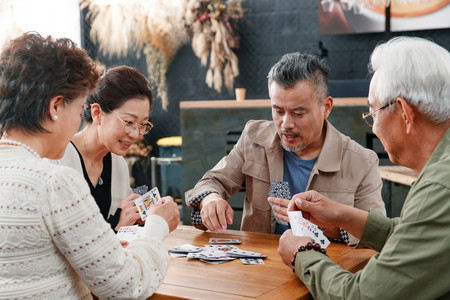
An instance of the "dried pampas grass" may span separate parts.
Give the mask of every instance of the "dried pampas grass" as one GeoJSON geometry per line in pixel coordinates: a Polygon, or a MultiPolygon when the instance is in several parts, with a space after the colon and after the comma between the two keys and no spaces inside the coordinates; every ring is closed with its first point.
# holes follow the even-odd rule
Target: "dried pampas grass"
{"type": "Polygon", "coordinates": [[[147,69],[151,82],[157,86],[157,95],[161,98],[163,109],[167,111],[168,103],[168,88],[166,78],[168,68],[179,49],[192,37],[192,51],[200,60],[202,65],[208,67],[205,81],[209,87],[213,88],[220,93],[223,85],[231,92],[234,84],[234,78],[239,75],[238,59],[232,50],[239,47],[239,36],[233,31],[237,20],[243,18],[242,0],[230,0],[223,3],[219,0],[129,0],[125,1],[113,0],[81,0],[82,8],[87,7],[89,11],[88,16],[91,20],[91,38],[98,43],[101,52],[105,55],[127,56],[129,50],[142,51],[146,57],[147,69]]]}
{"type": "Polygon", "coordinates": [[[180,47],[184,45],[189,39],[187,31],[182,20],[186,9],[187,0],[129,0],[125,1],[99,0],[82,0],[82,8],[87,7],[89,11],[88,16],[91,20],[91,29],[90,36],[99,46],[101,52],[105,55],[127,56],[129,50],[143,51],[147,62],[147,71],[151,82],[157,86],[157,95],[161,98],[163,109],[167,111],[168,103],[168,88],[166,80],[166,74],[169,66],[180,47]]]}

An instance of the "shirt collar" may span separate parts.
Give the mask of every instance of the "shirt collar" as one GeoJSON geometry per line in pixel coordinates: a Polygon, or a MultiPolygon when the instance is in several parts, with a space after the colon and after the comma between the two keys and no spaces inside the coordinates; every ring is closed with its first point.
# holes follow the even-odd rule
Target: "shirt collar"
{"type": "MultiPolygon", "coordinates": [[[[317,166],[320,171],[327,172],[332,172],[339,171],[341,167],[342,151],[342,137],[338,130],[326,120],[324,124],[323,130],[326,130],[326,134],[324,144],[318,158],[317,166]]],[[[280,139],[277,132],[277,127],[273,121],[267,123],[267,130],[262,130],[255,136],[254,142],[266,148],[275,148],[280,147],[280,139]]]]}

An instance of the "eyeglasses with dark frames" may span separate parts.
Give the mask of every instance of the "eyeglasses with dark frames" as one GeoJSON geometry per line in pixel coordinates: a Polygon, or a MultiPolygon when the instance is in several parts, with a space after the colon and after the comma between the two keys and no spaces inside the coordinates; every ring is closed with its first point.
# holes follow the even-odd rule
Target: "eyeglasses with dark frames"
{"type": "Polygon", "coordinates": [[[396,103],[396,100],[392,100],[388,102],[388,103],[377,109],[372,112],[367,112],[362,114],[362,118],[366,123],[368,126],[372,127],[374,122],[373,118],[374,114],[396,103]]]}
{"type": "Polygon", "coordinates": [[[110,110],[106,108],[107,111],[119,120],[124,124],[123,131],[128,134],[132,133],[133,132],[137,129],[139,128],[139,133],[140,135],[144,135],[148,133],[154,126],[151,122],[147,121],[139,124],[138,122],[130,121],[126,121],[121,118],[115,114],[110,110]]]}

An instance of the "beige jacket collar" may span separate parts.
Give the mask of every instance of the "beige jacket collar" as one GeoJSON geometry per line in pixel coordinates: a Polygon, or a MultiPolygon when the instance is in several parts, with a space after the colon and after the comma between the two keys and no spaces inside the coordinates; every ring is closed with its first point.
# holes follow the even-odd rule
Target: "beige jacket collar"
{"type": "MultiPolygon", "coordinates": [[[[342,136],[338,130],[327,121],[323,124],[326,131],[325,141],[315,166],[320,172],[335,172],[340,170],[343,152],[342,145],[342,136]]],[[[278,161],[283,158],[283,150],[280,144],[280,139],[277,132],[277,128],[274,122],[272,122],[268,125],[269,129],[260,131],[256,136],[254,142],[262,146],[266,149],[266,155],[270,165],[278,165],[276,164],[271,164],[271,160],[278,161]]],[[[270,172],[271,183],[274,180],[282,180],[283,171],[282,165],[281,168],[276,168],[276,170],[270,172]]]]}

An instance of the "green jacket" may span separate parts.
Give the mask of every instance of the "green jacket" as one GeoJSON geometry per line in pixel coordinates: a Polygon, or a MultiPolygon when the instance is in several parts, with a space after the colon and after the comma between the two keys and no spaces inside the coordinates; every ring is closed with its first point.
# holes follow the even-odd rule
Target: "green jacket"
{"type": "Polygon", "coordinates": [[[450,128],[445,134],[417,179],[412,185],[404,204],[400,218],[389,219],[371,210],[359,245],[367,246],[380,252],[372,257],[364,269],[354,274],[341,268],[330,259],[314,251],[301,252],[297,254],[295,270],[298,276],[308,288],[315,299],[450,299],[450,141],[450,128]]]}

